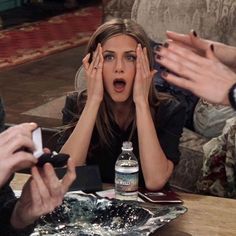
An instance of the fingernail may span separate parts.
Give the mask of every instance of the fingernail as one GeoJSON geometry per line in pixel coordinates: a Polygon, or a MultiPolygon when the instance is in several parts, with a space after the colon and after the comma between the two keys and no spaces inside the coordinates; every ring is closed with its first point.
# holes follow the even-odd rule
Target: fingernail
{"type": "Polygon", "coordinates": [[[170,47],[169,46],[169,43],[165,42],[163,46],[166,48],[170,47]]]}
{"type": "Polygon", "coordinates": [[[197,34],[195,30],[192,30],[192,33],[194,37],[197,37],[197,34]]]}
{"type": "Polygon", "coordinates": [[[168,72],[164,71],[162,73],[161,71],[161,76],[164,77],[166,77],[168,74],[168,72]]]}
{"type": "Polygon", "coordinates": [[[161,46],[160,45],[156,45],[155,47],[155,51],[160,51],[161,50],[161,46]]]}
{"type": "Polygon", "coordinates": [[[157,60],[161,60],[161,56],[158,54],[156,54],[155,57],[157,60]]]}
{"type": "Polygon", "coordinates": [[[211,51],[214,52],[214,45],[212,43],[210,46],[211,51]]]}
{"type": "Polygon", "coordinates": [[[30,122],[30,125],[36,127],[37,127],[37,124],[33,122],[30,122]]]}

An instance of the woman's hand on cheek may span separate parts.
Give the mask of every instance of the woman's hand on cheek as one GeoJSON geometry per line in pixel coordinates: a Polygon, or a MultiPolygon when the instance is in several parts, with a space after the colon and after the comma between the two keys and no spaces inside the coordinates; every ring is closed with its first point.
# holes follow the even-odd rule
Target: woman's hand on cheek
{"type": "Polygon", "coordinates": [[[87,54],[83,60],[83,64],[87,81],[87,85],[88,101],[95,101],[100,103],[102,101],[104,92],[103,83],[103,74],[102,76],[103,68],[103,61],[102,48],[100,43],[99,43],[94,53],[93,54],[93,58],[91,63],[89,63],[90,54],[87,54]]]}
{"type": "Polygon", "coordinates": [[[142,49],[140,44],[139,43],[136,52],[137,56],[136,65],[136,73],[134,81],[133,94],[133,99],[136,104],[139,102],[144,102],[148,105],[148,96],[153,76],[156,72],[155,70],[151,71],[150,70],[149,62],[146,48],[142,49]]]}

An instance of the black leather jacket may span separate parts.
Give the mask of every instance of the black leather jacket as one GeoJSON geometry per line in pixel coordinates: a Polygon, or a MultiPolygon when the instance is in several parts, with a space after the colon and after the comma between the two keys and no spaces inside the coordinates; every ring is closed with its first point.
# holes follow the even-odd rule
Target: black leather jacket
{"type": "Polygon", "coordinates": [[[25,236],[30,235],[33,230],[34,226],[35,225],[31,225],[21,230],[17,230],[12,227],[10,223],[11,214],[12,214],[14,208],[17,201],[17,198],[16,198],[14,193],[9,185],[10,181],[7,184],[0,189],[0,236],[25,236]]]}

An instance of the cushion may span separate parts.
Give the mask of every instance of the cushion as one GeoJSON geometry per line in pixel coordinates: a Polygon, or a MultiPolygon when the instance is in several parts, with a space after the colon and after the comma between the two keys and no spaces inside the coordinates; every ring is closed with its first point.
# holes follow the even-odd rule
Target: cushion
{"type": "Polygon", "coordinates": [[[222,132],[223,128],[225,125],[227,119],[231,118],[236,116],[236,111],[230,107],[229,106],[215,105],[212,104],[200,99],[197,104],[194,111],[194,117],[193,115],[194,125],[195,131],[202,135],[206,137],[211,138],[219,136],[222,132]]]}
{"type": "Polygon", "coordinates": [[[172,176],[170,180],[170,185],[176,189],[187,192],[197,193],[196,183],[200,175],[203,163],[203,145],[209,140],[188,129],[184,128],[184,129],[180,143],[180,153],[181,151],[180,161],[175,168],[172,176]]]}
{"type": "Polygon", "coordinates": [[[159,42],[164,42],[166,38],[165,34],[166,30],[171,30],[183,33],[187,33],[193,28],[201,37],[217,41],[236,46],[236,33],[235,29],[236,21],[236,16],[235,12],[236,0],[224,1],[190,0],[139,0],[135,0],[132,9],[131,18],[143,26],[149,37],[153,40],[159,42]]]}

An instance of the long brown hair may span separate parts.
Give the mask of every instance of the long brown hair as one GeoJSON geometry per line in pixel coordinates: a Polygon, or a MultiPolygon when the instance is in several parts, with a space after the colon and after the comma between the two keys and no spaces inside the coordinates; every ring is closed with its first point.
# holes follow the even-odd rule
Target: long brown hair
{"type": "MultiPolygon", "coordinates": [[[[96,48],[98,43],[101,43],[101,45],[110,38],[118,35],[123,34],[130,36],[136,40],[142,47],[146,47],[150,66],[151,70],[153,67],[154,61],[150,45],[149,40],[145,32],[141,26],[135,22],[129,19],[118,19],[113,19],[104,23],[95,31],[90,40],[87,47],[86,53],[90,53],[90,63],[92,60],[92,55],[96,48]]],[[[96,127],[98,131],[100,138],[101,145],[106,145],[109,147],[112,141],[114,136],[114,132],[112,129],[112,122],[114,122],[114,115],[112,111],[111,99],[109,95],[105,92],[104,97],[99,109],[96,121],[96,127]]],[[[150,87],[149,96],[149,102],[151,110],[152,116],[154,116],[154,108],[159,105],[162,100],[166,100],[168,97],[161,94],[157,94],[153,80],[150,87]]],[[[135,117],[135,106],[133,102],[132,107],[133,112],[131,112],[133,123],[132,134],[136,126],[135,117]]]]}

